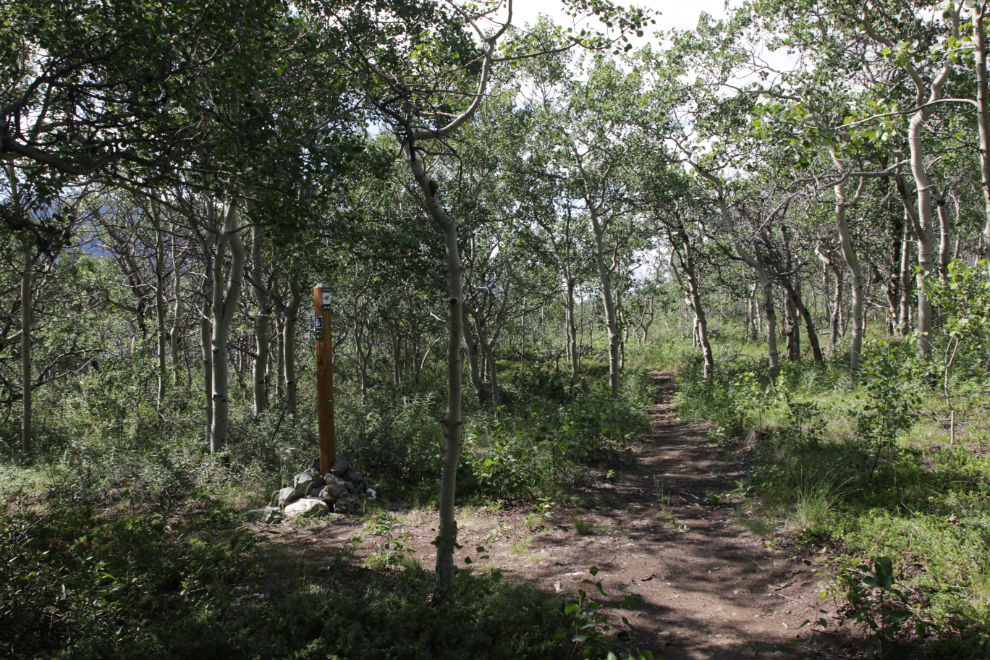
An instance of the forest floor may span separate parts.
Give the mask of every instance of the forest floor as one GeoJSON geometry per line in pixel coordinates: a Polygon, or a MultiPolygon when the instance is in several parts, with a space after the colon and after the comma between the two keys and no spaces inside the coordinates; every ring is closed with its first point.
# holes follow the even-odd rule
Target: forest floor
{"type": "MultiPolygon", "coordinates": [[[[630,646],[651,650],[658,659],[685,660],[776,658],[863,658],[862,637],[847,624],[836,628],[835,604],[818,596],[826,573],[824,555],[765,544],[766,539],[746,529],[744,505],[730,494],[745,471],[745,452],[727,453],[709,438],[707,425],[681,423],[672,404],[674,386],[671,374],[656,374],[657,400],[652,412],[653,430],[640,438],[635,461],[587,490],[584,507],[557,507],[541,526],[533,507],[461,507],[457,513],[460,528],[458,564],[466,568],[460,555],[469,553],[474,571],[499,570],[509,579],[527,581],[572,601],[580,588],[597,594],[592,586],[581,584],[593,565],[609,599],[617,596],[620,582],[642,597],[635,607],[612,616],[625,615],[634,627],[630,646]],[[802,623],[821,618],[830,621],[827,633],[802,623]],[[486,547],[487,559],[472,551],[479,545],[486,547]]],[[[267,529],[273,540],[301,552],[310,575],[316,575],[343,550],[355,548],[358,560],[375,552],[382,539],[370,534],[361,516],[337,516],[267,529]]],[[[434,511],[392,504],[388,510],[398,518],[396,534],[426,569],[431,568],[436,520],[434,511]]]]}

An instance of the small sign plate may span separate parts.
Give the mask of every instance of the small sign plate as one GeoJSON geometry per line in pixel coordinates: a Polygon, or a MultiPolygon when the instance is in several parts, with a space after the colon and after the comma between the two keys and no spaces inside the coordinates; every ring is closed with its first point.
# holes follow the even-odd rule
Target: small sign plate
{"type": "Polygon", "coordinates": [[[323,328],[323,318],[320,316],[316,316],[315,318],[314,316],[315,329],[318,330],[322,330],[323,328]]]}
{"type": "Polygon", "coordinates": [[[331,303],[331,294],[323,291],[322,296],[322,305],[325,306],[329,306],[331,303]]]}

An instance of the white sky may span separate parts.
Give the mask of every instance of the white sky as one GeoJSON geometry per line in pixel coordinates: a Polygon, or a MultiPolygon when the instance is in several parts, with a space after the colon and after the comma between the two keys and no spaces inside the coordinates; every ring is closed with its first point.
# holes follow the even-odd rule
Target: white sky
{"type": "MultiPolygon", "coordinates": [[[[726,0],[615,0],[615,3],[626,7],[633,5],[660,12],[653,30],[692,29],[696,27],[699,16],[702,11],[706,12],[717,18],[725,17],[724,5],[726,0]]],[[[527,23],[535,24],[539,14],[548,14],[559,24],[569,26],[572,19],[563,14],[561,0],[513,0],[513,23],[520,26],[527,23]]],[[[730,3],[734,6],[740,4],[738,0],[734,0],[730,3]]],[[[646,37],[652,37],[651,32],[647,32],[646,37]]],[[[637,42],[636,46],[643,45],[637,42]]]]}

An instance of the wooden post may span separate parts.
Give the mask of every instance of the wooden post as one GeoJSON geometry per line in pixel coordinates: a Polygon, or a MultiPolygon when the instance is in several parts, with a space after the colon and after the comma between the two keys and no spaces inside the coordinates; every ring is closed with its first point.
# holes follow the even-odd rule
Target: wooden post
{"type": "Polygon", "coordinates": [[[336,460],[334,414],[333,360],[331,334],[330,294],[324,292],[322,283],[314,287],[315,312],[316,364],[320,458],[320,473],[326,475],[336,460]]]}

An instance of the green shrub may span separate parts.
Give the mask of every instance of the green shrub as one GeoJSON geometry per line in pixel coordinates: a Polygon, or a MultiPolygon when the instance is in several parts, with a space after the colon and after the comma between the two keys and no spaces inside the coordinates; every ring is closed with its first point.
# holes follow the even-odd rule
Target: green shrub
{"type": "Polygon", "coordinates": [[[337,450],[344,453],[353,464],[374,480],[392,484],[399,482],[412,485],[439,475],[434,459],[441,453],[444,441],[442,419],[443,409],[438,396],[425,394],[406,396],[393,405],[377,407],[338,406],[336,412],[337,450]]]}
{"type": "MultiPolygon", "coordinates": [[[[652,382],[646,371],[629,370],[621,375],[619,393],[613,397],[608,387],[607,373],[596,376],[584,376],[575,384],[567,386],[571,394],[559,402],[553,389],[548,397],[540,390],[530,392],[527,399],[506,406],[497,423],[480,416],[467,422],[467,448],[472,451],[474,483],[481,493],[495,497],[533,499],[541,495],[552,495],[568,484],[579,467],[585,465],[611,464],[625,459],[634,436],[648,429],[650,423],[646,413],[653,396],[652,382]]],[[[539,376],[530,372],[525,377],[534,383],[554,379],[553,375],[539,376]]]]}
{"type": "Polygon", "coordinates": [[[45,500],[45,504],[21,494],[6,493],[6,507],[0,514],[0,647],[8,658],[64,657],[110,657],[146,637],[148,625],[161,627],[176,626],[188,614],[220,600],[236,574],[235,564],[252,543],[251,535],[234,528],[228,516],[217,510],[175,517],[168,511],[145,509],[132,512],[102,512],[93,502],[73,497],[59,498],[57,489],[45,500]]]}

